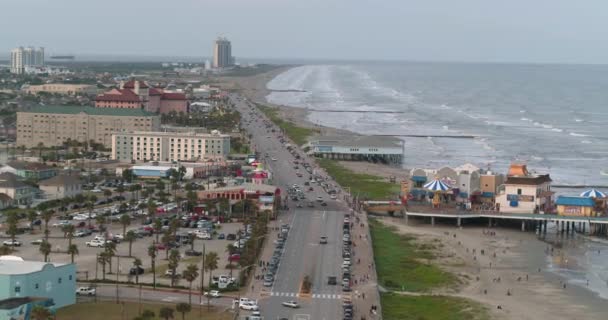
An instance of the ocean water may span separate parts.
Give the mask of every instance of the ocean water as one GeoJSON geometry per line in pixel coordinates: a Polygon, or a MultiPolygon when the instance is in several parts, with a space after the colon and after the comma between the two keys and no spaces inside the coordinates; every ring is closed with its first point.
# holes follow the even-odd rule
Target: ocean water
{"type": "Polygon", "coordinates": [[[269,102],[317,110],[378,110],[403,112],[394,114],[378,113],[337,113],[317,111],[310,113],[309,120],[322,125],[346,129],[365,134],[423,135],[454,136],[471,135],[474,139],[459,139],[439,137],[425,138],[402,137],[405,143],[404,167],[438,167],[446,165],[455,166],[468,162],[500,172],[506,172],[509,164],[514,161],[527,163],[530,170],[551,174],[555,184],[608,185],[608,177],[599,173],[608,167],[608,66],[582,65],[482,64],[460,63],[425,63],[389,62],[383,63],[364,63],[309,65],[293,68],[279,75],[268,83],[268,88],[281,90],[294,89],[306,92],[272,92],[267,98],[269,102]]]}
{"type": "MultiPolygon", "coordinates": [[[[600,174],[602,170],[608,171],[608,66],[575,65],[474,64],[456,63],[339,63],[296,67],[281,74],[268,83],[268,88],[278,90],[301,90],[306,92],[272,92],[266,99],[272,103],[311,109],[309,120],[318,124],[368,134],[460,136],[471,135],[473,139],[403,137],[405,145],[404,168],[420,167],[435,168],[446,165],[455,166],[468,162],[498,172],[506,172],[510,163],[515,161],[527,163],[530,170],[551,174],[555,184],[570,185],[608,185],[608,177],[600,174]],[[331,113],[322,110],[342,110],[397,111],[403,113],[331,113]]],[[[556,235],[554,229],[548,233],[547,243],[561,243],[564,247],[558,252],[566,258],[558,261],[555,256],[547,256],[547,270],[559,275],[569,283],[587,289],[608,300],[608,241],[581,236],[567,237],[556,235]]],[[[556,191],[571,195],[579,193],[580,189],[564,188],[556,191]]]]}

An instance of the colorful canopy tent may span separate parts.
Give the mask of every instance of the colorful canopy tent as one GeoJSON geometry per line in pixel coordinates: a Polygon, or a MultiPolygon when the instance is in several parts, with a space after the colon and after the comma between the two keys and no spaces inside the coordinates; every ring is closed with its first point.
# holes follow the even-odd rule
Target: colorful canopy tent
{"type": "Polygon", "coordinates": [[[598,198],[606,198],[606,194],[605,194],[602,192],[595,189],[590,189],[580,194],[581,197],[598,198]]]}
{"type": "Polygon", "coordinates": [[[433,205],[434,207],[438,207],[440,203],[440,198],[439,194],[446,191],[450,190],[450,188],[447,184],[442,181],[438,179],[435,179],[425,184],[424,187],[425,188],[430,191],[434,192],[435,194],[432,201],[433,201],[433,205]]]}
{"type": "Polygon", "coordinates": [[[424,188],[431,191],[436,192],[448,191],[450,188],[447,184],[441,181],[441,180],[436,179],[429,182],[424,185],[424,188]]]}

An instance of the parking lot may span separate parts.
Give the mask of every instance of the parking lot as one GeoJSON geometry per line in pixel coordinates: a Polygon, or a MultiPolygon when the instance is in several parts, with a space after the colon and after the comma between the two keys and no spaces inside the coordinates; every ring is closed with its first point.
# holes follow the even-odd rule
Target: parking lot
{"type": "MultiPolygon", "coordinates": [[[[139,238],[132,242],[131,257],[129,257],[129,243],[125,241],[116,242],[116,256],[112,258],[112,271],[106,264],[106,278],[116,280],[118,271],[118,281],[135,281],[135,276],[129,274],[135,258],[141,259],[146,273],[139,275],[139,282],[152,283],[151,260],[148,254],[148,249],[157,239],[156,234],[139,238]]],[[[195,251],[216,252],[219,257],[218,268],[212,272],[214,276],[229,275],[230,271],[226,267],[229,263],[229,254],[227,248],[229,244],[234,244],[236,240],[218,239],[219,234],[226,236],[230,234],[237,235],[240,230],[245,230],[242,223],[229,223],[214,224],[214,232],[209,240],[203,240],[206,236],[195,239],[193,247],[195,251]]],[[[79,253],[74,259],[77,266],[78,280],[88,280],[103,278],[101,265],[96,263],[97,255],[103,251],[104,247],[90,247],[85,244],[91,241],[96,237],[102,237],[107,233],[97,232],[81,237],[74,237],[71,242],[77,245],[79,253]]],[[[49,242],[52,248],[52,252],[49,256],[50,262],[70,263],[71,257],[67,252],[69,240],[64,235],[60,224],[85,225],[75,230],[87,230],[88,221],[66,220],[60,220],[54,217],[49,223],[49,242]]],[[[43,260],[44,256],[39,250],[39,244],[33,244],[34,241],[41,241],[44,237],[44,221],[41,226],[34,226],[34,231],[18,235],[16,239],[21,243],[13,254],[22,257],[27,260],[43,260]]],[[[158,244],[156,263],[157,277],[157,283],[170,285],[170,278],[164,276],[168,263],[166,251],[162,245],[158,244]]],[[[202,256],[187,256],[186,251],[191,249],[191,244],[182,244],[178,248],[181,258],[177,271],[178,275],[191,263],[197,264],[200,270],[202,256]]],[[[122,235],[123,227],[117,219],[109,219],[106,225],[109,240],[115,235],[122,235]]],[[[152,225],[141,224],[145,217],[132,216],[132,221],[127,230],[141,231],[145,229],[150,230],[152,225]]],[[[184,239],[188,239],[187,234],[195,232],[197,228],[193,224],[194,228],[179,228],[177,234],[184,235],[184,239]]],[[[188,286],[188,282],[177,280],[176,285],[188,286]]],[[[238,269],[234,269],[232,273],[233,278],[238,278],[238,269]]],[[[199,287],[200,277],[193,284],[193,288],[199,287]]],[[[205,284],[207,284],[209,273],[205,271],[205,284]]],[[[3,241],[10,240],[3,232],[3,241]]],[[[159,214],[162,219],[170,214],[159,214]]],[[[162,241],[162,233],[158,238],[162,241]]]]}

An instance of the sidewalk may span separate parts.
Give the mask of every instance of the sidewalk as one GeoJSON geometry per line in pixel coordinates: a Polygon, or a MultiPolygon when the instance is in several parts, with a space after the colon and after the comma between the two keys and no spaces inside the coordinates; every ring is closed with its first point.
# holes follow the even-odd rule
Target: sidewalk
{"type": "Polygon", "coordinates": [[[373,251],[367,218],[367,214],[354,211],[353,218],[354,225],[351,231],[353,242],[352,250],[354,254],[352,261],[354,266],[352,279],[353,283],[353,292],[352,297],[355,308],[355,315],[354,319],[381,319],[381,312],[380,297],[378,289],[377,278],[373,257],[373,251]],[[371,307],[376,305],[376,314],[372,313],[371,307]],[[360,218],[357,224],[357,218],[360,218]]]}

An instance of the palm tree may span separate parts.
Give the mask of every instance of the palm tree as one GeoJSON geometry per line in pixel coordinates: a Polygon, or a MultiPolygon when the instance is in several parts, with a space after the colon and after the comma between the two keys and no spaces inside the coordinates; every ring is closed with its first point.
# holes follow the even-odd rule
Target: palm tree
{"type": "Polygon", "coordinates": [[[94,196],[96,198],[94,195],[92,195],[89,200],[91,200],[86,203],[86,206],[88,210],[88,224],[90,228],[92,221],[92,213],[94,208],[94,204],[96,200],[94,201],[92,200],[94,196]]]}
{"type": "Polygon", "coordinates": [[[191,305],[192,304],[182,303],[178,303],[176,306],[176,311],[182,314],[182,320],[185,320],[185,314],[190,312],[192,308],[191,305]]]}
{"type": "Polygon", "coordinates": [[[135,275],[136,281],[136,285],[138,282],[139,271],[142,265],[142,263],[141,259],[137,258],[135,258],[133,262],[133,267],[134,267],[136,271],[135,275]]]}
{"type": "Polygon", "coordinates": [[[116,254],[116,243],[112,242],[106,242],[105,246],[104,251],[107,255],[110,274],[112,273],[112,256],[113,258],[116,254]]]}
{"type": "Polygon", "coordinates": [[[161,307],[161,309],[159,311],[159,317],[163,318],[166,320],[173,319],[174,317],[174,311],[172,308],[168,307],[161,307]]]}
{"type": "Polygon", "coordinates": [[[99,227],[100,232],[101,231],[105,230],[106,217],[102,215],[97,215],[95,219],[99,227]]]}
{"type": "Polygon", "coordinates": [[[130,215],[126,214],[123,214],[120,218],[120,223],[122,224],[123,228],[123,235],[126,235],[126,229],[131,223],[131,219],[130,215]]]}
{"type": "Polygon", "coordinates": [[[47,309],[40,305],[36,305],[32,308],[31,313],[31,318],[34,320],[47,320],[52,316],[51,312],[47,309]]]}
{"type": "Polygon", "coordinates": [[[154,231],[156,234],[156,242],[159,242],[159,236],[163,226],[162,220],[160,218],[156,218],[154,221],[153,226],[154,231]]]}
{"type": "Polygon", "coordinates": [[[161,243],[166,247],[165,253],[166,251],[166,259],[169,259],[169,249],[168,251],[169,246],[174,239],[173,235],[170,232],[170,230],[167,230],[163,235],[161,239],[161,243]]]}
{"type": "MultiPolygon", "coordinates": [[[[219,258],[217,254],[217,253],[212,251],[212,252],[207,253],[206,257],[205,258],[205,269],[209,271],[209,288],[211,288],[212,280],[212,271],[218,268],[218,264],[219,258]]],[[[208,303],[208,310],[210,307],[210,300],[211,296],[210,293],[207,297],[208,303]]]]}
{"type": "Polygon", "coordinates": [[[188,236],[189,242],[190,240],[191,250],[194,251],[195,240],[197,239],[195,234],[193,233],[189,233],[188,236]]]}
{"type": "MultiPolygon", "coordinates": [[[[39,142],[37,145],[37,147],[39,155],[39,159],[40,159],[42,158],[41,153],[42,155],[42,151],[44,148],[44,144],[43,142],[39,142]]],[[[40,161],[42,160],[38,160],[40,161]]]]}
{"type": "Polygon", "coordinates": [[[43,254],[44,256],[44,262],[48,262],[48,257],[51,252],[51,245],[46,238],[40,245],[39,250],[39,252],[43,254]]]}
{"type": "Polygon", "coordinates": [[[139,199],[138,191],[142,190],[141,185],[137,184],[134,184],[129,187],[129,190],[132,194],[131,198],[134,199],[139,199]]]}
{"type": "Polygon", "coordinates": [[[45,210],[44,212],[43,210],[42,217],[45,225],[44,230],[45,228],[44,234],[45,232],[45,240],[49,241],[48,240],[49,234],[48,224],[51,219],[52,219],[54,212],[53,210],[45,210]]]}
{"type": "Polygon", "coordinates": [[[192,284],[194,280],[198,277],[198,269],[196,265],[195,264],[191,264],[187,266],[186,270],[183,271],[182,275],[185,280],[189,282],[189,304],[192,304],[191,296],[192,292],[191,293],[192,288],[192,284]]]}
{"type": "Polygon", "coordinates": [[[104,189],[103,192],[103,193],[106,198],[107,199],[111,197],[112,193],[112,191],[108,189],[104,189]]]}
{"type": "Polygon", "coordinates": [[[71,244],[68,246],[67,253],[71,255],[71,263],[74,263],[74,256],[79,254],[78,248],[76,244],[71,244]]]}
{"type": "Polygon", "coordinates": [[[134,242],[137,238],[137,236],[133,230],[129,230],[125,235],[123,240],[128,241],[129,245],[129,249],[128,253],[129,257],[132,256],[132,248],[133,240],[134,242]]]}
{"type": "Polygon", "coordinates": [[[151,267],[153,275],[153,287],[155,290],[156,286],[156,277],[155,260],[157,256],[157,250],[154,244],[148,247],[148,255],[151,259],[151,267]]]}
{"type": "MultiPolygon", "coordinates": [[[[172,273],[171,280],[171,286],[173,287],[175,283],[175,281],[177,277],[177,271],[176,271],[179,264],[180,257],[180,253],[177,249],[173,249],[170,253],[169,258],[169,262],[168,266],[172,273]]],[[[168,247],[166,251],[170,251],[168,249],[168,247]]]]}
{"type": "Polygon", "coordinates": [[[8,228],[6,232],[11,238],[12,243],[16,242],[15,241],[16,236],[18,232],[18,226],[19,218],[17,214],[15,213],[10,213],[7,218],[7,220],[8,228]]]}
{"type": "Polygon", "coordinates": [[[30,226],[32,229],[31,233],[32,232],[33,233],[34,222],[38,217],[37,213],[33,210],[29,210],[28,213],[27,218],[30,224],[30,226]]]}
{"type": "Polygon", "coordinates": [[[101,252],[98,256],[98,260],[97,262],[101,264],[102,268],[102,280],[105,280],[106,270],[106,264],[111,261],[111,257],[109,256],[108,252],[104,251],[105,252],[101,252]]]}
{"type": "Polygon", "coordinates": [[[72,224],[67,224],[62,227],[62,231],[64,232],[64,238],[67,237],[68,239],[68,247],[71,246],[75,230],[76,229],[74,225],[72,224]]]}

